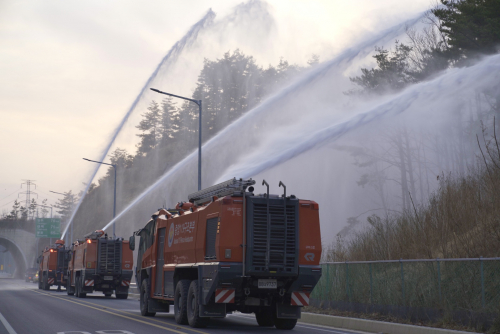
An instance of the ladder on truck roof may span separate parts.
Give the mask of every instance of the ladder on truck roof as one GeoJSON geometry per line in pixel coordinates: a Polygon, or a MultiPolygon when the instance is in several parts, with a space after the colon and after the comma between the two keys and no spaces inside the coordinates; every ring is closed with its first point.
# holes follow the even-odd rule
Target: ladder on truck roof
{"type": "Polygon", "coordinates": [[[197,205],[207,202],[211,200],[213,196],[221,197],[225,196],[230,195],[236,192],[243,192],[245,188],[255,184],[255,180],[249,179],[238,179],[234,178],[215,185],[188,195],[189,202],[193,203],[197,205]]]}

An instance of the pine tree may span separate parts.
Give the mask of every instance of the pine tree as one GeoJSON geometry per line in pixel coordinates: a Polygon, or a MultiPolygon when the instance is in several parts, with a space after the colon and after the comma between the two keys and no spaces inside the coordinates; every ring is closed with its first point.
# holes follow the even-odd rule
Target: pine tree
{"type": "Polygon", "coordinates": [[[27,221],[28,220],[29,208],[23,207],[25,206],[20,206],[19,210],[20,214],[20,220],[25,221],[27,221]]]}
{"type": "Polygon", "coordinates": [[[172,97],[168,96],[162,100],[161,107],[161,118],[160,122],[161,134],[161,146],[164,147],[169,144],[173,143],[181,130],[181,124],[180,113],[175,104],[172,97]]]}
{"type": "Polygon", "coordinates": [[[47,199],[43,199],[45,200],[42,200],[42,204],[40,212],[42,218],[46,218],[48,214],[49,211],[47,207],[48,207],[47,199]]]}
{"type": "Polygon", "coordinates": [[[75,206],[78,201],[78,197],[70,191],[64,193],[64,197],[63,198],[58,200],[58,204],[57,202],[54,206],[54,208],[59,209],[55,212],[60,213],[62,222],[67,222],[70,218],[72,214],[73,210],[75,206]]]}
{"type": "Polygon", "coordinates": [[[317,65],[318,63],[319,65],[320,59],[319,55],[315,54],[312,54],[311,59],[307,61],[307,64],[311,67],[313,67],[317,65]]]}
{"type": "Polygon", "coordinates": [[[368,69],[362,68],[362,75],[357,77],[350,78],[351,82],[359,86],[360,90],[351,90],[345,94],[366,93],[382,93],[401,90],[409,84],[417,81],[410,67],[408,57],[412,47],[407,46],[396,41],[395,50],[394,52],[381,48],[376,48],[377,53],[373,56],[377,63],[377,68],[368,69]]]}
{"type": "Polygon", "coordinates": [[[11,220],[18,220],[19,218],[20,208],[20,204],[17,199],[14,202],[11,212],[6,217],[6,219],[11,220]]]}
{"type": "Polygon", "coordinates": [[[441,26],[440,31],[445,35],[448,40],[450,58],[456,61],[460,61],[461,59],[474,57],[480,54],[493,54],[498,52],[500,43],[500,2],[497,0],[441,0],[442,6],[438,6],[431,11],[441,22],[441,26]]]}
{"type": "Polygon", "coordinates": [[[35,199],[33,197],[30,204],[30,205],[28,209],[28,214],[31,219],[34,219],[37,211],[37,203],[35,199]]]}
{"type": "Polygon", "coordinates": [[[137,145],[138,149],[138,153],[142,155],[146,154],[156,147],[161,136],[161,132],[159,130],[161,119],[161,112],[160,107],[157,102],[153,100],[148,108],[147,107],[148,112],[142,114],[143,118],[140,122],[138,126],[136,126],[142,133],[136,135],[141,138],[141,142],[137,145]]]}

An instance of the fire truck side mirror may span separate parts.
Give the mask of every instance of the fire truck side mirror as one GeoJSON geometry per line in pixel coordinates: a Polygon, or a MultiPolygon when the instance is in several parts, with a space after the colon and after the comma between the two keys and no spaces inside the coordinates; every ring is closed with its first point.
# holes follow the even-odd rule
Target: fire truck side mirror
{"type": "Polygon", "coordinates": [[[133,234],[129,239],[129,247],[133,252],[135,249],[135,237],[133,234]]]}

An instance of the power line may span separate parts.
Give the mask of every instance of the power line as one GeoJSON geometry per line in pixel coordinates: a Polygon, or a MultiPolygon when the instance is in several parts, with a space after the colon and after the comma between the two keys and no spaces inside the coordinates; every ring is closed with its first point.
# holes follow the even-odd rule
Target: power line
{"type": "Polygon", "coordinates": [[[11,201],[1,205],[0,206],[1,207],[5,206],[11,203],[16,201],[18,199],[15,199],[11,201]]]}
{"type": "Polygon", "coordinates": [[[17,192],[19,192],[17,190],[12,193],[0,199],[1,200],[3,200],[8,197],[16,193],[17,192]]]}

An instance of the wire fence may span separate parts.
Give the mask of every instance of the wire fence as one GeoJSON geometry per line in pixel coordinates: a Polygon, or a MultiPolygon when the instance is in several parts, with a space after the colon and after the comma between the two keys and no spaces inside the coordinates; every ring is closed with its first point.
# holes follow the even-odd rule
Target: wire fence
{"type": "Polygon", "coordinates": [[[500,258],[469,258],[467,259],[435,259],[323,263],[322,268],[322,276],[311,296],[312,305],[324,308],[332,308],[360,312],[373,312],[390,313],[398,316],[409,317],[421,320],[435,320],[446,315],[469,323],[480,318],[490,319],[498,316],[500,308],[500,258]]]}

